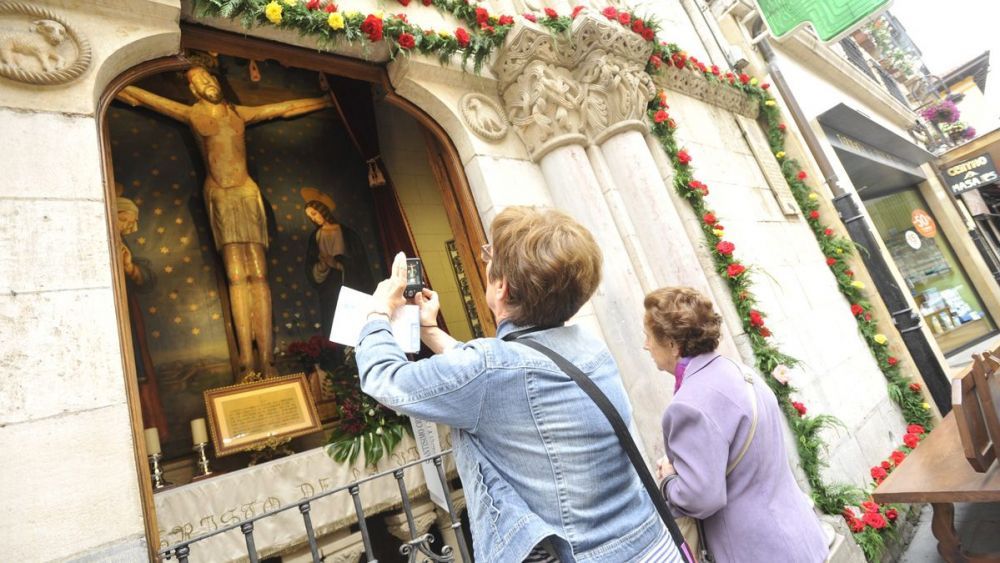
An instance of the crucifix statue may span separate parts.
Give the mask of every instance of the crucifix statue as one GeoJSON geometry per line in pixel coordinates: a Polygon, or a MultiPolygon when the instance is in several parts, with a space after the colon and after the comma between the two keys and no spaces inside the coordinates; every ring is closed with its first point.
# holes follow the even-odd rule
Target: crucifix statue
{"type": "Polygon", "coordinates": [[[246,125],[278,118],[289,118],[320,110],[333,104],[328,97],[291,100],[258,106],[235,105],[225,100],[218,80],[204,67],[194,66],[185,73],[196,101],[193,105],[186,105],[133,86],[126,87],[117,95],[118,99],[133,106],[143,106],[188,125],[193,132],[206,166],[207,173],[203,187],[204,197],[216,247],[222,255],[228,281],[231,311],[239,349],[240,381],[251,371],[274,374],[271,294],[268,283],[266,251],[268,243],[266,217],[259,187],[248,174],[244,133],[246,125]],[[253,352],[254,344],[258,351],[255,365],[253,352]]]}

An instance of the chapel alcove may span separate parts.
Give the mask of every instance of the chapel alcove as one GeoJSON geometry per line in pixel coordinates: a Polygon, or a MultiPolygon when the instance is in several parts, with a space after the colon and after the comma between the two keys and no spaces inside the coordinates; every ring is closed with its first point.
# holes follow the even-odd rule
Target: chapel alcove
{"type": "MultiPolygon", "coordinates": [[[[321,252],[315,219],[307,215],[308,202],[322,202],[342,229],[344,242],[343,285],[369,293],[385,275],[387,258],[400,249],[423,258],[428,283],[441,294],[443,322],[459,340],[489,333],[480,298],[482,272],[470,249],[484,237],[476,215],[454,201],[456,171],[441,143],[425,125],[390,99],[375,99],[372,85],[314,69],[298,68],[265,58],[254,60],[231,55],[188,52],[187,59],[208,69],[228,103],[249,107],[303,99],[333,99],[332,103],[289,118],[276,117],[245,124],[246,170],[259,188],[266,224],[266,281],[270,290],[273,375],[306,373],[326,431],[294,439],[290,447],[297,452],[325,444],[328,430],[344,422],[339,393],[322,373],[336,370],[346,361],[343,347],[321,348],[315,361],[310,357],[331,321],[330,303],[309,273],[321,252]],[[356,119],[360,107],[368,106],[371,119],[356,119]],[[477,226],[457,230],[456,224],[477,226]]],[[[237,384],[248,369],[239,356],[240,339],[232,305],[227,267],[213,232],[213,220],[205,201],[206,165],[193,129],[167,111],[129,105],[128,90],[108,108],[106,129],[115,186],[114,198],[122,244],[116,264],[125,269],[125,295],[120,296],[120,309],[127,312],[138,385],[143,428],[157,427],[167,480],[177,486],[191,481],[195,471],[190,421],[207,416],[203,391],[237,384]]],[[[188,107],[196,100],[184,71],[170,71],[143,77],[131,85],[188,107]]],[[[248,453],[210,459],[216,473],[246,468],[248,453]]],[[[263,356],[254,347],[254,362],[263,356]]]]}

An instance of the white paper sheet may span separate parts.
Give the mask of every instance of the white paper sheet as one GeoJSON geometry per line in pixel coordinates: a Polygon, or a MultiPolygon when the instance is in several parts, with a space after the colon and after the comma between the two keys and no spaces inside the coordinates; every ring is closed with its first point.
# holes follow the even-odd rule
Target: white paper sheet
{"type": "MultiPolygon", "coordinates": [[[[367,321],[367,316],[373,309],[372,296],[348,287],[342,287],[340,291],[329,338],[333,342],[353,347],[357,346],[361,330],[367,321]]],[[[395,310],[390,321],[391,329],[396,341],[405,353],[415,353],[419,351],[420,342],[419,309],[418,305],[404,305],[395,310]]]]}

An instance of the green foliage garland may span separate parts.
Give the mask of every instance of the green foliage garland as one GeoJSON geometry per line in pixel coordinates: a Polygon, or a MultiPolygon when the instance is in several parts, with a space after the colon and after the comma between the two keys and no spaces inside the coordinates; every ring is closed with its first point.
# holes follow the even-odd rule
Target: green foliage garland
{"type": "MultiPolygon", "coordinates": [[[[712,254],[717,273],[726,280],[755,356],[756,366],[775,393],[794,434],[802,466],[818,507],[828,514],[843,514],[870,561],[876,559],[898,513],[896,508],[863,501],[866,492],[851,486],[825,483],[820,476],[822,444],[820,430],[838,422],[830,415],[808,416],[806,406],[791,399],[794,389],[775,377],[775,373],[797,362],[768,341],[771,333],[751,289],[750,271],[732,255],[736,246],[724,239],[725,230],[705,201],[709,187],[695,179],[690,166],[693,157],[683,148],[677,146],[674,134],[678,124],[668,115],[664,92],[647,108],[651,129],[671,159],[675,170],[674,187],[702,220],[702,230],[712,254]]],[[[784,150],[784,126],[775,100],[768,94],[768,84],[759,85],[756,78],[701,63],[674,45],[658,40],[656,22],[609,6],[601,14],[638,34],[654,45],[645,71],[655,76],[665,64],[701,74],[706,80],[728,85],[757,100],[766,121],[769,144],[825,256],[840,290],[849,301],[860,331],[888,382],[890,398],[899,405],[909,425],[903,445],[871,472],[875,483],[881,482],[925,436],[930,422],[929,405],[923,402],[919,384],[908,382],[902,374],[897,359],[889,355],[886,336],[878,333],[862,283],[856,281],[844,260],[855,251],[852,241],[836,235],[821,223],[817,195],[807,186],[805,173],[794,159],[786,158],[784,150]]],[[[272,25],[314,37],[322,48],[341,42],[364,45],[386,41],[391,58],[412,51],[437,56],[443,64],[460,54],[463,66],[471,59],[476,72],[502,44],[515,22],[514,16],[489,14],[485,8],[464,0],[421,0],[425,4],[452,15],[469,26],[451,31],[425,30],[407,21],[406,15],[363,14],[349,11],[341,15],[332,0],[194,0],[195,15],[240,20],[244,27],[272,25]]],[[[367,454],[388,453],[402,436],[379,439],[380,434],[368,435],[364,447],[348,434],[336,435],[334,455],[347,460],[365,448],[367,454]]],[[[555,34],[564,34],[583,8],[577,7],[569,17],[548,9],[542,14],[524,14],[519,17],[543,26],[555,34]]],[[[411,0],[396,0],[405,7],[411,0]]]]}

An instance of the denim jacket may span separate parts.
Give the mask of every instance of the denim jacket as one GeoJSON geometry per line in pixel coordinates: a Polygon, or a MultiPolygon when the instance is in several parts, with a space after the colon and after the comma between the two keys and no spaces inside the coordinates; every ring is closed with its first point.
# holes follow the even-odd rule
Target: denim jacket
{"type": "MultiPolygon", "coordinates": [[[[577,385],[545,356],[523,345],[498,339],[518,328],[505,320],[498,328],[498,338],[477,339],[427,359],[410,363],[392,338],[388,322],[376,318],[364,326],[356,352],[362,390],[386,406],[410,416],[451,426],[457,467],[465,490],[477,563],[521,562],[542,539],[552,536],[552,545],[563,562],[623,563],[636,560],[667,532],[605,417],[577,385]]],[[[631,407],[613,359],[605,345],[579,327],[569,326],[540,331],[527,336],[557,351],[588,375],[609,398],[628,424],[631,420],[631,407]]]]}

